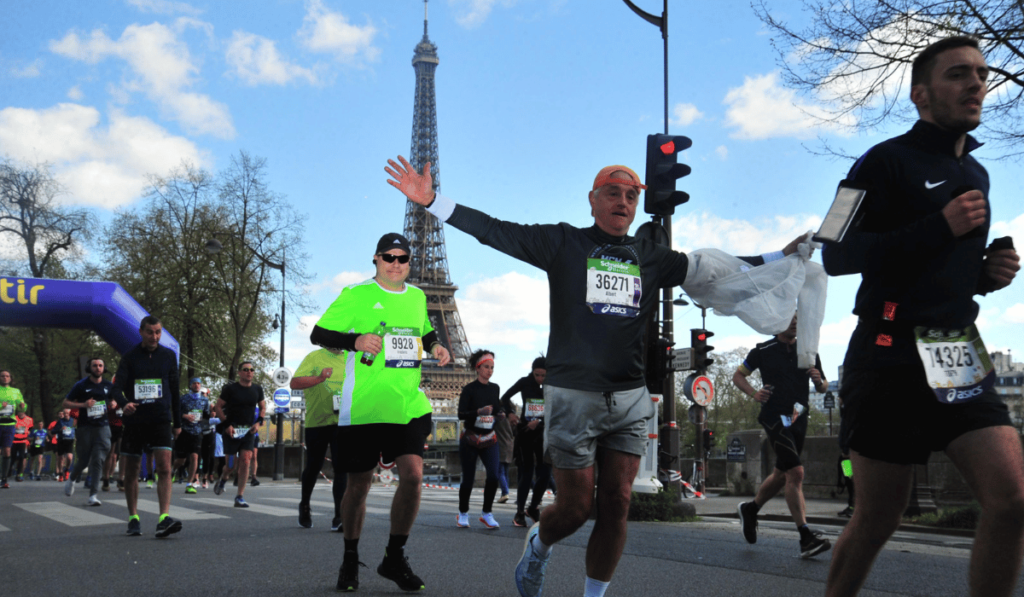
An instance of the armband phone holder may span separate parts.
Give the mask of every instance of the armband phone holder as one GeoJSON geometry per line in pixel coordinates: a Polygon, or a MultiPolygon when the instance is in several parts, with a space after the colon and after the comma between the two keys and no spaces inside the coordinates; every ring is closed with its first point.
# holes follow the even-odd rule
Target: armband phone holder
{"type": "Polygon", "coordinates": [[[837,243],[841,242],[860,207],[867,193],[866,189],[860,188],[845,180],[839,184],[835,198],[818,231],[813,237],[813,241],[837,243]]]}

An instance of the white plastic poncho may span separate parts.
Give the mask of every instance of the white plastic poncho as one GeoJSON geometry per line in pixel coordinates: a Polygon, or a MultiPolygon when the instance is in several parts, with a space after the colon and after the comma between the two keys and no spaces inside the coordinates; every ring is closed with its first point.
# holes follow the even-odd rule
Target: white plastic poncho
{"type": "Polygon", "coordinates": [[[798,314],[797,330],[798,344],[798,367],[813,368],[818,349],[820,328],[823,321],[827,290],[827,276],[822,265],[809,261],[812,250],[821,246],[809,240],[809,233],[795,254],[755,267],[718,249],[700,249],[689,254],[689,267],[683,289],[697,304],[712,309],[719,315],[735,315],[758,332],[769,335],[781,334],[790,324],[794,313],[798,314]]]}

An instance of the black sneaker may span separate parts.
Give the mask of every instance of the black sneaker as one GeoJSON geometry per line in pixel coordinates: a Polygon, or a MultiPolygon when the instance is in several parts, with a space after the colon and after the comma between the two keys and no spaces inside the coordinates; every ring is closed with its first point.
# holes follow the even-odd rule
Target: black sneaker
{"type": "Polygon", "coordinates": [[[526,515],[535,522],[540,522],[540,511],[539,506],[531,505],[526,508],[526,515]]]}
{"type": "Polygon", "coordinates": [[[109,492],[110,488],[109,481],[108,479],[103,479],[102,486],[101,484],[102,491],[107,492],[109,492]]]}
{"type": "Polygon", "coordinates": [[[136,518],[131,518],[128,522],[128,528],[126,532],[126,536],[140,536],[142,535],[140,519],[136,518]]]}
{"type": "Polygon", "coordinates": [[[800,540],[800,554],[802,559],[807,559],[819,554],[830,549],[831,545],[828,539],[823,538],[821,531],[814,531],[811,536],[800,540]]]}
{"type": "Polygon", "coordinates": [[[345,557],[341,566],[339,572],[336,590],[340,592],[353,592],[357,590],[359,585],[358,576],[358,568],[361,566],[366,568],[367,566],[355,557],[351,558],[345,557]]]}
{"type": "Polygon", "coordinates": [[[423,590],[425,586],[422,580],[412,572],[411,568],[408,563],[408,557],[403,556],[399,557],[388,557],[386,549],[386,554],[382,562],[377,569],[378,575],[395,582],[401,590],[408,591],[416,591],[423,590]]]}
{"type": "Polygon", "coordinates": [[[513,521],[513,525],[517,527],[527,527],[525,512],[520,511],[515,514],[513,521]]]}
{"type": "Polygon", "coordinates": [[[313,524],[311,516],[311,508],[309,504],[299,503],[299,517],[298,522],[300,527],[305,528],[312,528],[313,524]]]}
{"type": "Polygon", "coordinates": [[[343,525],[341,517],[333,517],[331,527],[331,532],[343,532],[343,525]]]}
{"type": "Polygon", "coordinates": [[[175,533],[182,531],[182,522],[169,516],[166,516],[157,524],[155,536],[159,538],[163,538],[175,533]]]}
{"type": "Polygon", "coordinates": [[[853,514],[853,508],[848,506],[843,510],[837,513],[837,516],[847,518],[851,518],[853,514]]]}
{"type": "Polygon", "coordinates": [[[738,511],[742,534],[747,542],[751,544],[756,543],[757,537],[757,519],[755,513],[749,511],[749,506],[754,504],[751,502],[744,502],[739,504],[738,511]]]}
{"type": "Polygon", "coordinates": [[[255,487],[260,485],[262,483],[255,477],[251,477],[249,482],[250,486],[255,487]]]}

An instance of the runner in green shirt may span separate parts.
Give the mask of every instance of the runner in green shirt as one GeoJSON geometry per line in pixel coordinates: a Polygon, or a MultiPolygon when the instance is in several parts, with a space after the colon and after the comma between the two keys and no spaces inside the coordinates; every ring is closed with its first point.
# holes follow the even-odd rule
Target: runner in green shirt
{"type": "Polygon", "coordinates": [[[333,463],[336,471],[348,473],[348,486],[343,504],[345,551],[336,589],[342,592],[358,589],[358,543],[365,514],[367,497],[378,460],[397,463],[400,479],[391,510],[391,536],[377,574],[396,582],[403,591],[423,590],[423,581],[411,571],[403,549],[418,512],[422,477],[422,459],[425,439],[431,431],[430,404],[420,387],[420,363],[426,346],[442,368],[451,360],[447,349],[441,345],[429,321],[425,295],[421,290],[405,283],[410,271],[411,248],[407,239],[393,232],[380,238],[372,260],[377,269],[374,278],[345,288],[314,328],[311,339],[314,344],[346,351],[345,372],[339,399],[337,440],[342,457],[333,463]]]}
{"type": "Polygon", "coordinates": [[[25,409],[26,405],[19,389],[11,387],[12,375],[9,370],[0,370],[0,455],[0,488],[5,489],[9,488],[6,477],[9,466],[15,430],[15,415],[19,408],[25,409]]]}

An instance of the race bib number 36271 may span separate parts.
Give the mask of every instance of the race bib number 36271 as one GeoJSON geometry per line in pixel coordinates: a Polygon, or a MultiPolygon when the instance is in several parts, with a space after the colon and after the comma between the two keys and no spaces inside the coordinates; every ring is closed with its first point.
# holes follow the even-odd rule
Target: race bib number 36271
{"type": "Polygon", "coordinates": [[[639,314],[642,286],[641,274],[639,266],[605,259],[589,258],[587,262],[587,277],[586,302],[595,314],[635,317],[639,314]]]}
{"type": "Polygon", "coordinates": [[[962,403],[975,399],[994,386],[995,379],[994,366],[976,327],[972,325],[962,329],[946,329],[919,327],[915,328],[916,344],[928,382],[939,402],[946,404],[962,403]]]}

